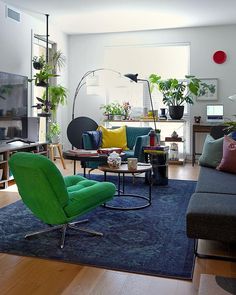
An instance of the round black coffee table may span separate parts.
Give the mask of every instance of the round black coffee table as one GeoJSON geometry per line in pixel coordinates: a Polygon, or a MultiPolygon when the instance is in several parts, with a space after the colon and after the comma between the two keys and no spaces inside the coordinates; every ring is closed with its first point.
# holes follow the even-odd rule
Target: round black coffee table
{"type": "Polygon", "coordinates": [[[152,165],[147,163],[138,163],[137,168],[137,169],[132,171],[128,169],[128,165],[127,164],[123,164],[118,168],[112,168],[107,165],[102,165],[98,167],[99,170],[104,172],[104,181],[108,180],[107,179],[107,173],[110,172],[117,174],[118,174],[117,194],[113,197],[120,198],[124,198],[129,197],[143,199],[145,200],[145,204],[129,207],[118,206],[106,204],[104,204],[104,207],[107,208],[119,210],[133,210],[142,209],[147,207],[151,205],[152,197],[151,191],[152,185],[152,165]],[[126,193],[125,190],[125,174],[129,174],[133,175],[137,173],[137,174],[142,173],[146,173],[148,176],[150,181],[149,182],[149,192],[148,197],[135,194],[126,193]],[[121,174],[122,176],[122,182],[121,179],[121,174]],[[122,190],[121,187],[121,182],[122,184],[122,190]]]}

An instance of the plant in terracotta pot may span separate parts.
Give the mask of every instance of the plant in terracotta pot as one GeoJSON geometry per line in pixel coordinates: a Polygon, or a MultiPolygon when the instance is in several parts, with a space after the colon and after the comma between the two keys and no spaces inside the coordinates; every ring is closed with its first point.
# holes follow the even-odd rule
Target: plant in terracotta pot
{"type": "Polygon", "coordinates": [[[172,78],[165,80],[161,80],[161,77],[155,74],[151,74],[149,78],[151,85],[151,91],[156,87],[162,93],[163,97],[163,101],[169,108],[169,114],[172,119],[180,120],[183,116],[184,110],[184,103],[191,104],[195,103],[194,102],[193,98],[202,95],[202,91],[210,91],[212,94],[214,90],[211,85],[205,83],[201,83],[201,80],[192,75],[186,75],[184,80],[179,80],[172,78]]]}

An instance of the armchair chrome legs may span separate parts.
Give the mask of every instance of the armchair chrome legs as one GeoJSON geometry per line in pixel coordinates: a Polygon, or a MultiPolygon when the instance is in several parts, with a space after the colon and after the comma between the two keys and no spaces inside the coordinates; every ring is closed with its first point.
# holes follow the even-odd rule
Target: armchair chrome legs
{"type": "Polygon", "coordinates": [[[61,239],[60,248],[62,249],[64,248],[66,232],[67,228],[68,228],[84,232],[94,235],[101,236],[103,236],[103,233],[94,231],[89,229],[77,227],[76,225],[82,223],[88,222],[88,219],[84,219],[86,220],[82,220],[66,224],[59,225],[50,227],[50,228],[45,229],[30,233],[26,234],[25,237],[25,238],[29,238],[36,235],[49,232],[60,229],[62,233],[61,235],[61,239]]]}

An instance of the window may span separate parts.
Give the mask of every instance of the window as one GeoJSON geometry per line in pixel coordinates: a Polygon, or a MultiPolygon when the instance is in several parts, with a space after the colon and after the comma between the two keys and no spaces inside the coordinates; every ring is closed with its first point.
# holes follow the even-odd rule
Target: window
{"type": "MultiPolygon", "coordinates": [[[[109,47],[105,48],[104,61],[104,67],[111,68],[119,71],[124,74],[127,73],[138,73],[140,78],[147,80],[151,73],[155,73],[159,75],[164,79],[172,78],[183,79],[189,72],[189,44],[166,44],[164,45],[150,45],[109,47]]],[[[133,108],[137,108],[143,112],[143,108],[150,109],[150,103],[148,94],[147,83],[127,83],[125,87],[110,87],[107,94],[107,102],[116,100],[121,102],[129,100],[133,108]]],[[[156,110],[164,107],[161,94],[154,90],[152,94],[154,109],[156,110]]]]}

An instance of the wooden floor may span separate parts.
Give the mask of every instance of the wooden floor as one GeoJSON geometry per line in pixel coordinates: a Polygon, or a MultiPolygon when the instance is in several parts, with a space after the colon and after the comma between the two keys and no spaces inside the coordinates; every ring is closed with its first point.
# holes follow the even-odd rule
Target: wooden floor
{"type": "MultiPolygon", "coordinates": [[[[196,260],[193,282],[141,275],[127,273],[77,265],[72,264],[34,258],[30,258],[4,254],[0,254],[0,295],[9,294],[25,295],[38,294],[48,294],[52,295],[56,294],[103,295],[123,295],[127,294],[132,295],[146,294],[171,295],[192,295],[197,294],[199,279],[201,273],[217,274],[228,276],[236,277],[236,263],[223,262],[206,260],[196,260]]],[[[199,169],[198,165],[193,168],[189,163],[183,166],[177,166],[171,165],[169,168],[169,178],[196,180],[198,176],[199,169]]],[[[19,198],[15,185],[14,185],[5,190],[0,190],[0,208],[15,201],[19,198]]],[[[62,169],[58,159],[57,164],[64,175],[72,174],[72,165],[70,161],[66,161],[67,170],[62,169]]]]}

